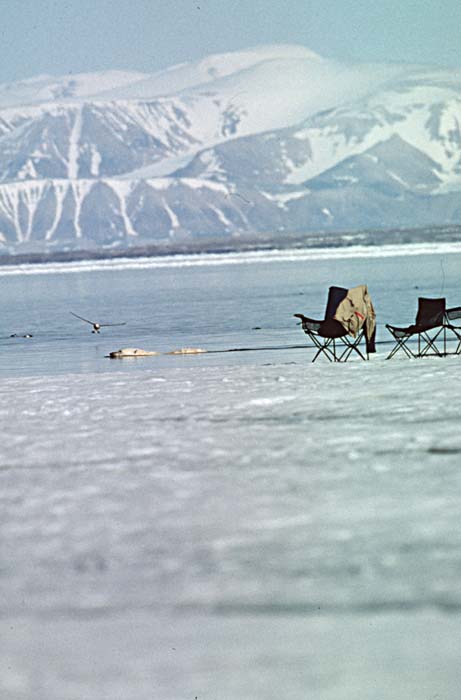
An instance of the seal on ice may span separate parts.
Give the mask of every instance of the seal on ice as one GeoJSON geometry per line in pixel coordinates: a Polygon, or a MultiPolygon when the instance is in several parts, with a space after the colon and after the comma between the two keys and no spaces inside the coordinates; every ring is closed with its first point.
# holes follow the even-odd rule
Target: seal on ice
{"type": "Polygon", "coordinates": [[[109,358],[114,359],[130,357],[155,356],[161,354],[155,351],[149,351],[137,348],[124,348],[109,353],[109,358]]]}

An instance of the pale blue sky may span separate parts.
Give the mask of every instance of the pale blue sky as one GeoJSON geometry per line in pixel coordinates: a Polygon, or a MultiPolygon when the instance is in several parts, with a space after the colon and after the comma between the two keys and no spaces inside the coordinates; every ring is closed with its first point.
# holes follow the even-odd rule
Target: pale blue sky
{"type": "Polygon", "coordinates": [[[7,82],[45,73],[57,75],[113,68],[151,72],[173,64],[202,57],[208,54],[242,48],[264,43],[299,43],[325,56],[343,60],[419,62],[461,66],[461,4],[458,0],[302,0],[131,0],[0,0],[0,82],[7,82]]]}

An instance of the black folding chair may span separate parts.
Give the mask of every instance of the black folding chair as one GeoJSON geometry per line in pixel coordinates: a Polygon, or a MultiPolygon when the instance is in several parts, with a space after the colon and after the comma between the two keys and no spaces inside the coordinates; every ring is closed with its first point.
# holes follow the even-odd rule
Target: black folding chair
{"type": "Polygon", "coordinates": [[[399,327],[388,324],[386,326],[396,342],[394,347],[386,359],[391,359],[400,349],[410,358],[415,358],[427,356],[438,356],[442,357],[448,354],[458,354],[461,350],[461,329],[453,325],[451,321],[461,317],[461,307],[446,310],[446,298],[440,298],[436,299],[420,297],[418,301],[418,308],[415,323],[406,327],[399,327]],[[452,333],[459,342],[454,353],[448,353],[447,348],[447,332],[452,333]],[[416,347],[409,344],[414,338],[417,342],[416,347]]]}
{"type": "Polygon", "coordinates": [[[318,349],[312,361],[313,363],[323,353],[330,362],[346,362],[353,352],[357,353],[361,359],[368,360],[368,350],[364,356],[359,346],[364,337],[364,328],[354,337],[348,336],[347,332],[340,322],[333,318],[338,306],[348,293],[348,289],[332,286],[329,291],[324,320],[318,320],[307,317],[302,314],[294,314],[295,317],[300,318],[303,330],[309,337],[318,349]]]}

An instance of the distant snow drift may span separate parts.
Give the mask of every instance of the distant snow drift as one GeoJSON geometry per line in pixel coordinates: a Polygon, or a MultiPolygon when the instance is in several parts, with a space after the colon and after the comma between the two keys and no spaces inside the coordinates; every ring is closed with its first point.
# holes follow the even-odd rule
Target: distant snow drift
{"type": "Polygon", "coordinates": [[[23,250],[71,247],[125,246],[160,241],[178,242],[199,237],[231,237],[236,234],[276,233],[458,223],[461,213],[461,71],[394,64],[342,64],[322,58],[303,47],[282,45],[212,56],[198,62],[177,66],[153,75],[116,71],[57,78],[46,76],[0,86],[0,248],[23,250]]]}

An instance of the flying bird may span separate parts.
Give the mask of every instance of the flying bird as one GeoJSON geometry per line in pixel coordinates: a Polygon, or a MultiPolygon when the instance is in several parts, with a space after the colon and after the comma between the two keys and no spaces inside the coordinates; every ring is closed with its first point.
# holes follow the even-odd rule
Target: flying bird
{"type": "Polygon", "coordinates": [[[72,312],[70,312],[73,316],[85,322],[90,324],[93,328],[92,333],[95,333],[99,334],[102,327],[113,326],[119,326],[126,325],[126,323],[125,322],[121,323],[115,323],[107,324],[109,323],[102,324],[88,320],[72,312]]]}

